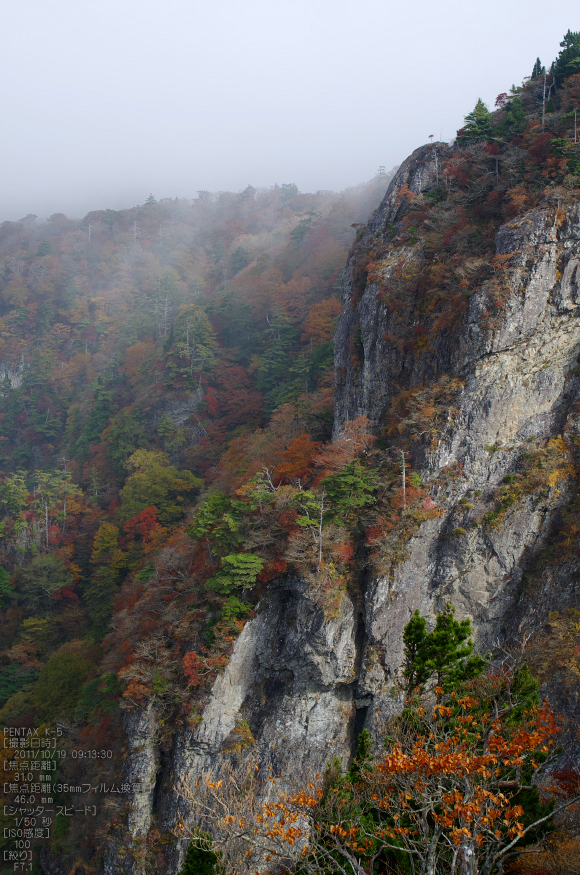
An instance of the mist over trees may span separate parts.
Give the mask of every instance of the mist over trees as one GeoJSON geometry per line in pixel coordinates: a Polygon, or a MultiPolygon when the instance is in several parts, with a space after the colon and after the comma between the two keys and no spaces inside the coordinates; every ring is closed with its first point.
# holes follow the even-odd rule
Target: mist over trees
{"type": "MultiPolygon", "coordinates": [[[[79,222],[57,213],[44,222],[33,216],[0,225],[0,549],[1,556],[0,701],[2,723],[14,725],[60,720],[76,727],[89,747],[111,746],[117,761],[123,754],[122,714],[152,699],[173,722],[182,706],[192,720],[197,706],[186,702],[210,685],[255,601],[255,590],[283,568],[271,548],[274,518],[273,467],[279,466],[276,483],[309,466],[312,452],[331,436],[333,333],[340,307],[338,292],[342,267],[355,233],[352,225],[365,219],[384,194],[388,180],[383,172],[369,183],[343,193],[301,194],[293,183],[260,190],[248,185],[240,194],[200,192],[195,200],[158,200],[151,194],[133,209],[92,211],[79,222]],[[238,475],[250,466],[249,480],[238,475]]],[[[69,839],[95,849],[115,810],[89,824],[73,823],[69,839]]],[[[60,776],[74,784],[96,767],[68,758],[60,776]]],[[[98,776],[106,781],[118,766],[101,762],[98,776]]]]}
{"type": "MultiPolygon", "coordinates": [[[[199,191],[196,200],[161,199],[150,192],[139,207],[92,211],[79,221],[58,213],[43,222],[33,215],[0,224],[0,718],[6,726],[32,726],[63,720],[86,749],[112,751],[111,760],[62,759],[56,778],[68,786],[111,781],[126,751],[124,721],[146,711],[158,722],[160,751],[170,752],[177,731],[194,731],[237,637],[272,583],[288,572],[303,581],[324,620],[339,618],[346,593],[367,574],[387,578],[407,556],[407,545],[423,523],[443,515],[442,508],[410,460],[436,446],[463,385],[457,375],[398,388],[379,424],[356,416],[333,438],[334,329],[341,311],[340,286],[345,261],[351,250],[353,306],[373,282],[381,304],[398,318],[414,295],[420,318],[388,339],[394,353],[416,361],[443,337],[462,331],[471,296],[485,288],[488,324],[493,326],[507,299],[502,280],[510,255],[495,255],[498,229],[551,198],[559,207],[580,185],[577,109],[580,101],[579,37],[569,31],[551,69],[536,60],[529,80],[498,96],[494,111],[479,99],[438,167],[435,185],[423,192],[401,187],[394,219],[385,232],[366,237],[362,224],[386,193],[386,174],[345,192],[301,193],[293,183],[235,193],[199,191]],[[393,258],[392,279],[384,281],[384,259],[393,258]]],[[[430,630],[417,612],[406,629],[406,698],[414,710],[385,757],[367,750],[365,736],[349,773],[333,773],[314,802],[325,826],[319,851],[335,864],[356,849],[358,873],[379,861],[402,875],[411,871],[399,849],[421,856],[409,824],[420,802],[405,777],[414,754],[431,758],[435,788],[440,744],[450,744],[467,776],[474,753],[487,758],[483,736],[470,736],[475,720],[489,738],[490,721],[480,714],[491,701],[505,708],[517,675],[500,675],[491,691],[481,688],[483,659],[472,653],[469,621],[456,621],[449,607],[430,630]],[[373,792],[398,785],[398,818],[375,811],[373,792]],[[334,818],[331,788],[344,801],[345,817],[334,818]],[[471,684],[462,703],[450,701],[460,684],[471,684]]],[[[490,535],[512,506],[578,472],[569,435],[532,444],[476,523],[490,535]]],[[[534,701],[535,686],[526,673],[517,676],[527,711],[495,727],[502,765],[480,761],[496,781],[516,781],[511,746],[519,737],[524,768],[540,773],[537,749],[556,735],[552,714],[534,701]]],[[[109,801],[90,822],[76,819],[55,831],[50,849],[69,871],[98,854],[107,837],[124,835],[126,813],[123,798],[109,801]]],[[[441,856],[443,871],[455,873],[461,845],[480,855],[462,799],[456,800],[456,773],[448,764],[423,822],[425,834],[450,837],[441,856]]],[[[498,789],[487,784],[475,815],[496,852],[527,835],[520,792],[485,802],[498,789]],[[495,831],[483,818],[504,819],[495,831]]],[[[575,554],[580,512],[576,502],[565,509],[546,560],[575,554]]],[[[149,866],[163,872],[174,837],[156,825],[146,840],[149,866]]],[[[553,652],[573,654],[580,645],[576,615],[553,619],[562,649],[553,652]]],[[[206,837],[188,856],[188,867],[220,865],[206,837]]],[[[365,365],[360,327],[345,350],[347,365],[359,373],[365,365]]],[[[253,744],[252,728],[242,720],[233,733],[231,749],[239,753],[253,744]]],[[[444,469],[440,486],[449,488],[462,474],[459,464],[444,469]]],[[[325,871],[326,864],[310,857],[304,871],[325,871]]],[[[7,770],[15,754],[7,748],[0,753],[7,770]]],[[[81,795],[62,791],[62,800],[76,804],[81,795]]],[[[569,831],[560,847],[576,847],[569,831]]],[[[470,534],[458,524],[450,538],[470,534]]],[[[574,790],[576,771],[563,777],[574,790]]],[[[480,869],[491,874],[500,857],[480,869]]]]}

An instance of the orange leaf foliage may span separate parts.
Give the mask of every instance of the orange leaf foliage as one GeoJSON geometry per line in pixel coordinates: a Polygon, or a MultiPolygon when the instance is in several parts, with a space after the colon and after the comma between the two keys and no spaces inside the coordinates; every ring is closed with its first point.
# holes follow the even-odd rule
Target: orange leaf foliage
{"type": "Polygon", "coordinates": [[[184,674],[188,682],[192,686],[196,686],[200,685],[201,681],[199,674],[200,660],[196,652],[197,651],[191,651],[185,655],[182,662],[184,674]]]}
{"type": "Polygon", "coordinates": [[[311,340],[317,344],[323,343],[332,339],[337,319],[341,311],[341,305],[337,298],[330,298],[312,306],[303,324],[302,342],[311,340]]]}
{"type": "Polygon", "coordinates": [[[306,477],[311,473],[316,453],[320,443],[312,441],[309,434],[303,434],[290,441],[286,450],[281,453],[280,461],[273,474],[274,480],[279,482],[306,477]]]}

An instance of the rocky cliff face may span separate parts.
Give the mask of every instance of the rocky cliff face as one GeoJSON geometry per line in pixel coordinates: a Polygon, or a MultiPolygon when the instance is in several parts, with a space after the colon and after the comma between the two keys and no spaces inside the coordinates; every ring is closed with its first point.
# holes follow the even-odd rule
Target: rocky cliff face
{"type": "MultiPolygon", "coordinates": [[[[218,767],[237,742],[236,732],[250,732],[255,758],[296,783],[320,770],[336,754],[346,761],[364,724],[379,736],[383,719],[398,705],[390,693],[401,661],[401,633],[415,607],[432,619],[449,599],[460,617],[471,616],[481,650],[541,634],[551,613],[579,605],[578,564],[570,550],[554,562],[554,536],[574,498],[580,408],[578,364],[580,349],[580,205],[571,195],[566,203],[547,197],[533,209],[501,227],[495,237],[494,271],[463,298],[463,310],[448,315],[444,298],[429,318],[444,327],[417,344],[420,304],[417,291],[401,291],[401,278],[420,277],[427,254],[419,233],[401,240],[401,224],[440,183],[441,166],[450,151],[439,145],[417,150],[400,169],[380,207],[361,234],[346,271],[342,314],[336,336],[336,433],[355,416],[367,415],[388,446],[407,452],[441,514],[422,523],[405,546],[405,557],[387,573],[368,569],[343,600],[338,617],[326,618],[303,580],[289,577],[273,587],[237,640],[228,667],[215,683],[211,700],[195,730],[181,732],[164,768],[146,740],[139,741],[147,717],[127,725],[132,747],[131,775],[146,784],[157,769],[156,788],[134,800],[129,826],[136,843],[155,822],[168,832],[181,820],[195,821],[195,812],[174,795],[178,778],[191,784],[209,767],[218,767]],[[393,400],[404,390],[417,405],[392,427],[393,400]],[[437,406],[437,387],[447,387],[446,404],[437,406]]],[[[557,676],[546,688],[569,713],[578,713],[577,695],[557,676]]],[[[145,871],[134,861],[126,871],[116,852],[108,859],[107,872],[145,871]]],[[[180,851],[176,848],[172,872],[180,865],[180,851]]]]}
{"type": "MultiPolygon", "coordinates": [[[[411,293],[403,305],[386,303],[382,295],[402,257],[409,264],[425,259],[421,239],[411,246],[386,247],[373,280],[356,299],[355,282],[358,254],[354,252],[346,272],[341,320],[336,335],[335,432],[356,415],[366,415],[378,428],[386,419],[392,400],[403,388],[410,390],[448,381],[458,388],[436,435],[405,445],[444,513],[439,518],[425,522],[408,545],[408,560],[397,567],[392,579],[373,578],[365,594],[365,633],[367,642],[359,684],[359,695],[367,693],[380,713],[386,706],[380,689],[400,664],[402,628],[416,606],[431,617],[449,599],[461,615],[471,616],[481,649],[522,638],[540,627],[551,613],[579,605],[575,560],[563,557],[557,568],[543,566],[543,554],[560,521],[561,510],[574,500],[578,422],[580,327],[579,268],[580,204],[572,196],[565,201],[547,196],[538,207],[499,228],[495,241],[495,260],[499,272],[470,295],[464,316],[451,330],[430,338],[424,351],[401,348],[396,339],[410,334],[417,323],[418,304],[411,293]],[[521,470],[521,461],[546,450],[561,456],[551,476],[502,501],[508,487],[503,484],[521,470]],[[503,513],[494,518],[498,504],[503,513]]],[[[401,191],[405,185],[420,201],[435,180],[445,149],[424,146],[402,165],[382,204],[361,236],[360,248],[388,239],[401,212],[401,191]]],[[[575,699],[560,704],[573,710],[575,699]]]]}

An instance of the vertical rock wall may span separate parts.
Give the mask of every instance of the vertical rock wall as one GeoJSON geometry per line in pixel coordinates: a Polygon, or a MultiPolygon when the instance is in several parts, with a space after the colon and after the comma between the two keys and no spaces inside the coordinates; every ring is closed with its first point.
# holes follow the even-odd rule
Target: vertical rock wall
{"type": "MultiPolygon", "coordinates": [[[[154,808],[165,830],[173,829],[178,821],[195,822],[195,810],[176,797],[174,787],[180,779],[191,784],[209,767],[218,768],[235,743],[242,722],[252,734],[256,759],[297,783],[321,770],[335,754],[347,761],[363,723],[380,736],[382,722],[398,705],[391,693],[402,655],[401,634],[415,607],[432,619],[449,599],[460,617],[472,616],[478,644],[482,650],[537,628],[550,611],[578,604],[577,568],[572,564],[547,573],[532,592],[526,587],[525,573],[541,557],[560,510],[570,499],[572,480],[560,477],[546,489],[528,492],[491,528],[474,523],[491,508],[499,486],[526,452],[562,434],[577,435],[580,380],[576,372],[580,345],[580,208],[574,201],[564,210],[548,202],[498,230],[496,254],[508,256],[502,284],[508,295],[499,315],[490,320],[486,285],[472,296],[460,332],[443,334],[425,354],[404,353],[391,337],[402,321],[382,300],[378,284],[370,281],[361,289],[356,267],[370,247],[382,244],[382,280],[387,282],[396,260],[387,247],[405,190],[418,196],[437,183],[445,146],[422,147],[401,167],[378,211],[361,234],[345,275],[343,310],[336,336],[336,434],[348,420],[364,414],[380,428],[392,398],[402,387],[427,385],[447,373],[460,387],[439,438],[415,453],[414,461],[443,514],[422,524],[406,548],[408,558],[390,575],[364,576],[357,591],[345,596],[337,619],[325,618],[303,579],[289,578],[274,585],[237,640],[229,665],[217,680],[203,718],[194,732],[180,732],[166,774],[158,778],[157,796],[135,799],[128,823],[135,836],[143,832],[154,808]]],[[[147,741],[138,747],[143,721],[129,727],[133,768],[147,781],[159,764],[147,741]]],[[[412,261],[421,257],[421,240],[395,255],[412,261]]],[[[108,872],[126,871],[111,859],[108,872]]],[[[173,872],[180,865],[180,852],[174,853],[173,872]]]]}

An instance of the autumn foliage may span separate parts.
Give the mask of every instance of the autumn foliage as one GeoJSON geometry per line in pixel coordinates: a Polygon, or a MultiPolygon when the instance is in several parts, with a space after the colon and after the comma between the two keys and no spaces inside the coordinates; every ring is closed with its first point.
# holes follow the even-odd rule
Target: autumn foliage
{"type": "MultiPolygon", "coordinates": [[[[32,217],[0,224],[0,342],[3,376],[0,387],[0,681],[2,717],[7,725],[33,725],[46,709],[71,723],[82,739],[110,739],[120,757],[124,748],[123,712],[148,710],[162,728],[160,743],[169,751],[176,728],[195,729],[216,678],[255,605],[282,574],[299,575],[325,618],[339,618],[349,591],[359,593],[363,575],[390,576],[407,557],[407,543],[424,521],[440,516],[441,487],[463,476],[460,464],[448,467],[438,483],[421,481],[420,459],[440,442],[447,424],[454,421],[462,380],[440,370],[476,293],[483,303],[482,330],[494,330],[506,305],[515,256],[496,252],[497,229],[539,206],[550,211],[555,234],[567,220],[580,180],[576,114],[580,93],[576,34],[568,34],[570,44],[545,83],[536,76],[498,100],[495,114],[479,102],[454,145],[439,150],[436,183],[423,192],[401,185],[392,220],[379,232],[362,224],[384,195],[387,180],[378,178],[339,197],[329,192],[301,193],[291,184],[237,193],[200,193],[196,201],[166,199],[125,210],[97,210],[78,222],[58,214],[44,222],[32,217]],[[400,379],[380,424],[359,416],[333,435],[333,335],[341,308],[337,286],[352,243],[352,332],[347,366],[358,372],[366,359],[356,308],[370,282],[390,321],[378,343],[401,364],[400,379]],[[81,640],[91,655],[73,673],[61,654],[81,640]],[[63,693],[50,702],[50,685],[63,693]],[[433,378],[417,385],[418,371],[433,378]]],[[[218,827],[258,830],[262,851],[279,859],[298,850],[304,871],[394,872],[404,858],[415,873],[486,873],[535,835],[532,810],[557,727],[549,708],[529,703],[514,723],[504,709],[508,679],[488,677],[488,689],[444,690],[389,727],[389,743],[344,775],[334,772],[295,793],[284,791],[264,810],[257,789],[247,813],[218,827]]],[[[573,428],[556,441],[538,442],[498,491],[493,509],[479,522],[489,531],[523,497],[555,488],[576,472],[573,428]]],[[[572,616],[558,645],[544,632],[544,668],[577,681],[568,655],[577,620],[572,616]]],[[[104,814],[98,831],[75,823],[69,846],[89,860],[106,845],[104,814]]],[[[557,544],[570,560],[577,555],[578,508],[562,508],[557,544]]],[[[574,775],[554,772],[554,799],[575,793],[574,775]]],[[[76,763],[76,780],[98,782],[100,763],[76,763]]],[[[239,727],[236,744],[252,744],[250,727],[239,727]]],[[[170,864],[157,847],[159,872],[170,864]]],[[[74,766],[65,757],[61,770],[70,777],[74,766]]]]}
{"type": "Polygon", "coordinates": [[[224,770],[221,781],[207,775],[197,788],[197,808],[211,817],[215,837],[228,838],[228,864],[246,857],[256,859],[265,852],[273,867],[287,856],[297,861],[297,871],[305,873],[352,873],[411,872],[425,874],[465,872],[489,875],[509,859],[516,859],[522,848],[528,850],[550,831],[555,809],[566,810],[579,801],[577,774],[548,786],[541,779],[553,757],[561,725],[548,705],[533,704],[533,687],[524,670],[490,672],[464,686],[462,692],[449,695],[438,689],[439,702],[426,702],[420,696],[409,701],[401,716],[390,721],[383,751],[374,753],[368,732],[360,736],[358,750],[346,774],[335,761],[325,776],[291,793],[281,790],[289,777],[262,776],[270,786],[267,802],[260,798],[258,777],[250,764],[251,752],[237,771],[224,770]]]}

